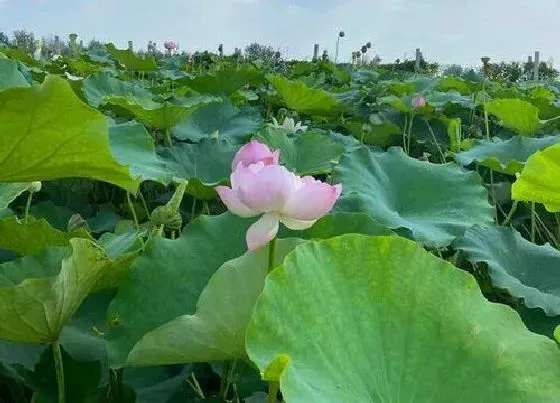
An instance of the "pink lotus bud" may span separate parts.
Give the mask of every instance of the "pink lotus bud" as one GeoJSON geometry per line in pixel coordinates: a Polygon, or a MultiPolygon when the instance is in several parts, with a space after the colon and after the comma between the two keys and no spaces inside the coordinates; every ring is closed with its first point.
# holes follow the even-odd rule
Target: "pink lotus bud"
{"type": "Polygon", "coordinates": [[[164,42],[164,48],[167,50],[172,51],[170,50],[175,50],[177,46],[175,42],[171,41],[168,41],[164,42]]]}
{"type": "Polygon", "coordinates": [[[261,143],[253,139],[252,141],[240,148],[236,154],[232,163],[232,171],[236,170],[237,166],[241,163],[246,167],[252,164],[255,164],[261,162],[265,165],[273,165],[278,164],[280,152],[279,150],[272,152],[267,145],[261,143]]]}
{"type": "Polygon", "coordinates": [[[252,217],[263,214],[249,229],[246,235],[246,241],[249,250],[253,250],[265,245],[275,237],[278,231],[280,222],[290,229],[297,230],[303,230],[309,228],[319,219],[330,211],[341,194],[342,188],[341,184],[333,185],[316,180],[310,176],[300,177],[280,165],[265,165],[262,161],[247,167],[240,163],[231,175],[231,188],[226,186],[219,186],[215,188],[223,202],[232,213],[242,217],[252,217]]]}
{"type": "Polygon", "coordinates": [[[412,105],[415,109],[419,109],[424,107],[426,103],[426,101],[424,97],[422,96],[416,96],[412,101],[412,105]]]}

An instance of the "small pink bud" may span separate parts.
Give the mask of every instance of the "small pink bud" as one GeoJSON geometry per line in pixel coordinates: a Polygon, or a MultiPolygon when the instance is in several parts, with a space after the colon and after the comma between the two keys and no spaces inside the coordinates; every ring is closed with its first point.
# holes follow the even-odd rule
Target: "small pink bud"
{"type": "Polygon", "coordinates": [[[167,41],[163,43],[166,50],[172,50],[176,49],[176,43],[172,41],[167,41]]]}
{"type": "Polygon", "coordinates": [[[426,103],[426,101],[424,97],[422,96],[416,96],[412,101],[412,105],[415,109],[419,109],[424,107],[426,103]]]}

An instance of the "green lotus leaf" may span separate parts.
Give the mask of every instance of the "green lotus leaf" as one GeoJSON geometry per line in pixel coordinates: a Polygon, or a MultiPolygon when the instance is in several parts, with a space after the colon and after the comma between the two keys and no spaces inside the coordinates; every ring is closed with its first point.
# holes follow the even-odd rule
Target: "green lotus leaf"
{"type": "Polygon", "coordinates": [[[333,95],[322,89],[317,89],[309,88],[303,81],[299,80],[291,81],[280,75],[271,75],[266,78],[274,87],[278,92],[283,102],[283,105],[302,114],[315,115],[324,115],[326,116],[335,115],[341,112],[341,106],[339,102],[333,95]]]}
{"type": "Polygon", "coordinates": [[[259,141],[266,144],[273,150],[280,149],[280,163],[284,165],[290,170],[302,175],[310,175],[330,173],[340,158],[344,151],[344,147],[331,139],[327,135],[312,131],[300,135],[292,136],[288,136],[284,130],[268,127],[259,133],[255,138],[259,141]]]}
{"type": "Polygon", "coordinates": [[[19,254],[24,255],[32,254],[45,247],[52,246],[68,246],[71,239],[77,238],[92,239],[87,231],[83,229],[79,229],[71,232],[63,232],[51,227],[49,223],[43,219],[36,220],[32,219],[25,222],[13,217],[0,220],[0,248],[11,250],[19,254]]]}
{"type": "Polygon", "coordinates": [[[510,175],[514,175],[522,170],[529,157],[536,152],[549,146],[560,142],[560,135],[556,136],[548,136],[540,138],[529,138],[521,136],[515,136],[508,140],[504,141],[497,138],[491,141],[487,140],[476,140],[472,148],[466,151],[455,154],[455,158],[458,163],[463,166],[467,166],[476,161],[480,165],[485,166],[495,171],[510,175]]]}
{"type": "Polygon", "coordinates": [[[289,402],[393,402],[470,403],[474,401],[503,403],[552,402],[560,393],[560,385],[555,381],[560,375],[560,353],[555,342],[527,330],[517,314],[508,306],[487,302],[472,276],[420,248],[413,242],[397,237],[371,237],[360,235],[347,235],[320,242],[309,242],[299,246],[287,256],[282,265],[269,274],[263,292],[257,302],[246,336],[247,353],[267,380],[279,382],[284,399],[289,402]]]}
{"type": "Polygon", "coordinates": [[[539,109],[528,102],[518,99],[496,99],[486,104],[486,111],[500,119],[500,124],[505,127],[515,130],[522,136],[528,136],[534,134],[541,126],[539,118],[539,109]]]}
{"type": "Polygon", "coordinates": [[[210,200],[217,197],[214,187],[220,184],[224,184],[228,182],[231,171],[231,164],[237,151],[240,146],[232,144],[227,138],[211,139],[209,138],[193,144],[182,143],[176,146],[163,148],[160,151],[161,158],[165,161],[168,170],[172,172],[177,179],[182,178],[188,180],[187,191],[190,194],[201,200],[210,200]]]}
{"type": "Polygon", "coordinates": [[[544,204],[547,210],[553,212],[560,212],[560,183],[557,178],[560,178],[560,144],[556,144],[534,154],[529,158],[516,182],[512,185],[512,197],[514,200],[538,202],[544,204]]]}
{"type": "Polygon", "coordinates": [[[549,316],[560,315],[560,251],[548,245],[540,246],[526,240],[513,228],[499,227],[492,227],[484,228],[476,227],[468,230],[463,237],[457,240],[453,245],[458,249],[462,250],[467,254],[468,260],[474,263],[483,262],[487,263],[492,283],[495,287],[507,290],[514,297],[522,299],[528,308],[541,308],[549,316]]]}
{"type": "Polygon", "coordinates": [[[42,249],[35,254],[23,257],[0,265],[0,324],[0,338],[4,340],[35,343],[50,343],[57,339],[65,325],[99,280],[107,266],[107,256],[103,249],[86,239],[71,239],[70,243],[71,247],[54,247],[42,249]]]}
{"type": "Polygon", "coordinates": [[[181,104],[173,104],[169,102],[160,103],[156,103],[150,99],[128,97],[112,96],[106,98],[107,103],[121,107],[133,114],[135,118],[149,127],[164,130],[171,129],[183,121],[196,110],[212,102],[217,102],[220,98],[204,97],[196,98],[195,100],[181,104]]]}
{"type": "Polygon", "coordinates": [[[130,122],[125,124],[113,125],[109,127],[109,135],[111,150],[116,160],[123,165],[128,166],[134,177],[139,178],[143,181],[148,180],[156,181],[167,185],[171,180],[172,173],[167,170],[164,162],[159,159],[155,152],[155,148],[153,139],[149,134],[143,125],[135,122],[130,122]]]}
{"type": "Polygon", "coordinates": [[[265,80],[262,71],[251,66],[245,66],[238,69],[233,69],[225,68],[210,74],[200,75],[193,78],[187,78],[180,81],[194,90],[200,93],[219,94],[231,95],[236,91],[247,85],[255,87],[259,86],[265,80]]]}
{"type": "Polygon", "coordinates": [[[105,46],[110,56],[115,60],[126,67],[126,69],[130,71],[149,72],[157,70],[157,64],[155,59],[153,56],[149,56],[143,59],[138,58],[136,54],[131,50],[122,50],[116,49],[113,43],[109,43],[105,46]]]}
{"type": "Polygon", "coordinates": [[[474,92],[482,89],[482,84],[469,81],[454,76],[450,76],[442,79],[439,83],[437,87],[438,91],[450,91],[454,90],[458,92],[463,95],[468,95],[474,92]]]}
{"type": "Polygon", "coordinates": [[[252,220],[240,219],[228,213],[217,216],[203,216],[186,226],[180,237],[174,240],[155,238],[135,262],[129,276],[121,282],[119,290],[108,311],[108,320],[111,325],[108,337],[110,362],[115,366],[123,365],[133,347],[147,333],[181,315],[194,314],[199,296],[213,274],[224,262],[243,255],[246,251],[245,234],[252,220]],[[227,242],[224,242],[224,234],[227,234],[227,242]]]}
{"type": "MultiPolygon", "coordinates": [[[[182,315],[146,334],[137,343],[127,357],[126,366],[146,366],[239,359],[245,358],[245,330],[250,319],[255,302],[262,290],[268,271],[268,246],[224,263],[212,277],[202,292],[196,306],[196,312],[191,315],[182,315]]],[[[305,241],[298,239],[278,240],[275,255],[277,265],[282,264],[284,257],[297,245],[305,241]]]]}
{"type": "Polygon", "coordinates": [[[482,185],[480,176],[472,172],[465,172],[454,164],[439,165],[420,161],[409,157],[399,148],[394,147],[385,153],[378,153],[362,148],[343,156],[333,175],[333,183],[342,183],[344,196],[339,201],[337,209],[341,211],[365,212],[381,223],[392,229],[404,228],[410,230],[414,239],[427,245],[440,247],[449,245],[455,237],[462,235],[466,229],[476,224],[489,225],[493,223],[493,210],[488,201],[488,194],[482,185]]]}
{"type": "Polygon", "coordinates": [[[7,59],[0,59],[0,91],[8,88],[19,87],[29,87],[30,85],[21,72],[17,69],[17,63],[11,60],[7,59]]]}
{"type": "Polygon", "coordinates": [[[150,91],[138,85],[128,82],[122,81],[113,77],[110,72],[101,72],[86,78],[83,82],[81,90],[85,98],[90,105],[94,107],[98,107],[106,103],[107,98],[114,96],[123,97],[132,97],[142,99],[152,99],[153,95],[150,91]]]}
{"type": "Polygon", "coordinates": [[[210,137],[217,132],[219,136],[238,141],[239,142],[244,142],[261,127],[263,121],[258,110],[246,107],[239,108],[235,107],[229,99],[225,99],[220,103],[211,103],[195,111],[180,124],[173,129],[172,133],[174,137],[180,140],[188,140],[196,142],[204,138],[210,137]]]}
{"type": "Polygon", "coordinates": [[[72,177],[82,177],[96,179],[112,183],[135,193],[139,185],[139,181],[131,177],[129,170],[125,167],[118,164],[110,152],[106,118],[99,112],[82,103],[65,80],[54,76],[48,76],[42,85],[31,88],[12,88],[0,92],[0,182],[23,182],[49,180],[72,177]]]}

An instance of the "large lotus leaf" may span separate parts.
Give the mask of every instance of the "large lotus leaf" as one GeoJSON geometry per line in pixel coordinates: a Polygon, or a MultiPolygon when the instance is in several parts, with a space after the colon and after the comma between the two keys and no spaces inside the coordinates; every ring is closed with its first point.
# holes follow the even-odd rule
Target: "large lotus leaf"
{"type": "Polygon", "coordinates": [[[490,168],[495,171],[511,175],[521,172],[528,158],[536,152],[549,146],[560,142],[560,135],[537,138],[531,138],[520,136],[516,136],[508,140],[504,141],[497,138],[491,141],[487,140],[476,140],[472,148],[466,151],[455,154],[456,161],[461,165],[466,166],[476,161],[479,164],[490,168]]]}
{"type": "Polygon", "coordinates": [[[175,127],[172,131],[174,137],[181,140],[190,140],[194,142],[210,137],[216,133],[221,136],[237,140],[243,142],[261,127],[263,121],[258,110],[248,107],[236,108],[229,99],[225,99],[222,103],[212,103],[201,108],[194,112],[182,123],[175,127]]]}
{"type": "Polygon", "coordinates": [[[23,182],[74,177],[83,177],[101,180],[115,184],[135,193],[139,185],[139,181],[131,177],[128,169],[118,164],[110,152],[107,121],[103,115],[80,101],[65,80],[54,76],[48,76],[42,85],[31,88],[13,88],[0,92],[0,182],[23,182]]]}
{"type": "Polygon", "coordinates": [[[560,355],[556,343],[545,337],[529,332],[511,307],[491,303],[484,298],[472,276],[420,248],[413,242],[397,237],[369,237],[361,235],[346,235],[332,240],[302,244],[286,257],[284,264],[269,274],[263,292],[256,305],[247,333],[247,353],[268,380],[278,381],[286,402],[406,402],[455,403],[488,402],[504,403],[551,402],[559,397],[560,355]]]}
{"type": "Polygon", "coordinates": [[[231,172],[231,164],[239,146],[232,144],[229,140],[224,138],[214,139],[207,138],[193,144],[182,143],[171,147],[162,148],[160,154],[169,169],[176,178],[188,179],[187,192],[201,200],[209,200],[214,199],[217,195],[213,188],[217,185],[227,183],[231,172]]]}
{"type": "Polygon", "coordinates": [[[164,162],[159,159],[155,152],[155,148],[153,139],[149,134],[143,125],[135,122],[118,125],[113,125],[109,127],[109,135],[111,150],[115,158],[119,163],[128,167],[134,176],[143,180],[151,180],[167,184],[170,182],[172,174],[167,169],[164,162]]]}
{"type": "Polygon", "coordinates": [[[222,69],[210,74],[200,75],[193,78],[188,78],[181,81],[194,90],[200,93],[221,94],[230,95],[246,85],[258,86],[265,80],[262,71],[251,66],[245,66],[239,69],[222,69]]]}
{"type": "Polygon", "coordinates": [[[550,316],[560,315],[560,251],[548,245],[538,246],[525,239],[513,228],[497,227],[484,228],[476,227],[467,231],[464,236],[455,242],[455,247],[466,252],[469,261],[474,263],[483,262],[488,264],[489,272],[493,285],[506,290],[514,297],[523,299],[526,306],[530,308],[541,308],[550,316]]]}
{"type": "Polygon", "coordinates": [[[284,77],[279,75],[272,75],[267,77],[268,80],[278,92],[285,106],[302,114],[315,115],[335,115],[341,112],[341,106],[339,102],[333,95],[322,89],[315,89],[308,87],[306,83],[300,80],[291,81],[284,77]]]}
{"type": "Polygon", "coordinates": [[[50,246],[68,246],[71,239],[77,238],[92,239],[85,229],[78,229],[69,233],[60,231],[51,227],[49,223],[44,219],[36,220],[21,221],[14,217],[10,217],[0,221],[0,248],[11,250],[19,254],[24,255],[32,254],[42,248],[50,246]]]}
{"type": "Polygon", "coordinates": [[[0,58],[0,91],[8,88],[17,87],[29,87],[30,85],[21,72],[17,69],[17,63],[13,61],[8,59],[4,59],[0,58]]]}
{"type": "Polygon", "coordinates": [[[437,86],[437,89],[441,91],[449,91],[453,90],[457,91],[463,95],[468,95],[474,92],[482,89],[482,84],[462,79],[458,77],[453,76],[449,76],[442,79],[437,86]]]}
{"type": "Polygon", "coordinates": [[[344,146],[337,143],[328,136],[323,134],[312,131],[300,135],[292,136],[288,136],[284,130],[268,127],[256,136],[259,141],[266,144],[273,150],[280,149],[280,163],[284,165],[290,170],[302,175],[309,175],[329,173],[340,158],[344,151],[344,146]]]}
{"type": "MultiPolygon", "coordinates": [[[[268,247],[264,247],[224,263],[212,277],[200,295],[194,314],[180,316],[144,335],[128,355],[126,366],[146,366],[240,359],[245,358],[245,330],[249,322],[256,299],[261,292],[268,272],[268,247]]],[[[277,240],[275,259],[276,265],[282,264],[284,258],[295,246],[305,241],[299,239],[277,240]]]]}
{"type": "Polygon", "coordinates": [[[547,210],[553,212],[560,212],[560,181],[557,179],[560,178],[560,144],[556,144],[534,154],[530,157],[517,180],[512,187],[512,198],[515,200],[528,201],[532,201],[544,204],[547,210]]]}
{"type": "Polygon", "coordinates": [[[106,48],[110,56],[115,60],[126,67],[127,70],[134,71],[139,71],[148,72],[157,70],[157,64],[155,59],[153,56],[149,56],[143,59],[138,58],[136,54],[130,49],[125,50],[121,50],[117,49],[112,43],[107,43],[106,48]]]}
{"type": "Polygon", "coordinates": [[[151,100],[146,104],[146,100],[129,97],[108,97],[107,102],[125,109],[132,113],[139,121],[149,127],[164,130],[170,129],[177,125],[183,121],[196,110],[210,103],[215,102],[220,99],[208,97],[197,98],[195,101],[182,104],[174,104],[167,102],[153,105],[151,100]]]}
{"type": "Polygon", "coordinates": [[[68,247],[56,247],[43,249],[34,254],[0,265],[0,332],[0,338],[13,341],[37,343],[50,343],[58,337],[64,326],[93,288],[102,275],[108,259],[104,251],[89,240],[81,239],[71,239],[71,252],[68,247]]]}
{"type": "Polygon", "coordinates": [[[244,254],[246,250],[245,234],[252,220],[244,220],[227,213],[219,216],[203,216],[187,226],[180,237],[175,240],[156,238],[146,246],[145,251],[136,261],[129,277],[122,282],[117,295],[109,308],[108,317],[111,327],[108,337],[110,361],[116,366],[124,364],[131,349],[145,334],[181,315],[194,314],[199,296],[213,274],[224,262],[244,254]],[[224,234],[227,234],[227,242],[224,242],[224,234]]]}
{"type": "Polygon", "coordinates": [[[527,136],[533,134],[540,128],[539,109],[528,102],[518,99],[496,99],[486,104],[487,111],[500,119],[500,124],[516,131],[521,135],[527,136]]]}
{"type": "Polygon", "coordinates": [[[114,96],[133,97],[143,99],[150,99],[154,96],[150,91],[138,85],[128,82],[122,81],[113,77],[109,72],[102,72],[91,76],[90,76],[83,81],[82,88],[82,92],[88,103],[94,107],[98,107],[106,102],[106,98],[114,96]]]}
{"type": "MultiPolygon", "coordinates": [[[[268,268],[268,248],[266,247],[227,262],[214,274],[200,296],[195,314],[180,316],[148,333],[138,342],[128,356],[127,365],[136,366],[236,359],[245,357],[244,335],[256,300],[263,288],[268,268]]],[[[322,239],[346,233],[360,233],[372,235],[388,235],[392,232],[363,213],[340,213],[325,216],[310,229],[303,231],[281,231],[278,237],[298,236],[305,239],[322,239]]],[[[279,239],[277,243],[275,256],[277,265],[281,264],[286,254],[303,241],[299,239],[279,239]]]]}
{"type": "Polygon", "coordinates": [[[403,228],[409,229],[416,240],[431,246],[448,246],[456,236],[462,235],[466,229],[476,224],[489,225],[493,222],[492,208],[488,201],[488,194],[482,185],[480,176],[472,172],[465,172],[454,164],[439,165],[420,161],[409,157],[399,148],[391,148],[387,153],[375,153],[364,147],[342,157],[340,163],[334,170],[334,183],[342,183],[344,196],[339,202],[339,209],[346,211],[359,211],[367,213],[380,222],[392,229],[403,228]]]}

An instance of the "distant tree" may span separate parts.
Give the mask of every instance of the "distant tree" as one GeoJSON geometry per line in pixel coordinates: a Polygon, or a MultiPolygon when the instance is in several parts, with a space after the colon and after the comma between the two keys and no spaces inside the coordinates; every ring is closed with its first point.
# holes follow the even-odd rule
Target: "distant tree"
{"type": "Polygon", "coordinates": [[[88,44],[87,48],[89,53],[99,55],[103,55],[107,54],[107,50],[106,49],[105,44],[100,41],[93,39],[88,43],[88,44]]]}
{"type": "Polygon", "coordinates": [[[33,53],[35,49],[35,38],[33,33],[23,30],[16,30],[13,35],[14,37],[12,43],[12,45],[21,49],[29,53],[33,53]]]}
{"type": "Polygon", "coordinates": [[[0,31],[0,45],[2,45],[6,46],[10,44],[10,40],[8,36],[3,32],[0,31]]]}
{"type": "Polygon", "coordinates": [[[463,66],[456,64],[452,64],[450,65],[445,67],[442,73],[445,76],[454,76],[458,77],[462,76],[463,72],[464,71],[463,66]]]}
{"type": "Polygon", "coordinates": [[[274,62],[277,58],[277,53],[271,46],[263,45],[256,43],[252,43],[245,48],[245,58],[249,61],[253,61],[260,60],[265,63],[270,63],[274,62]]]}

